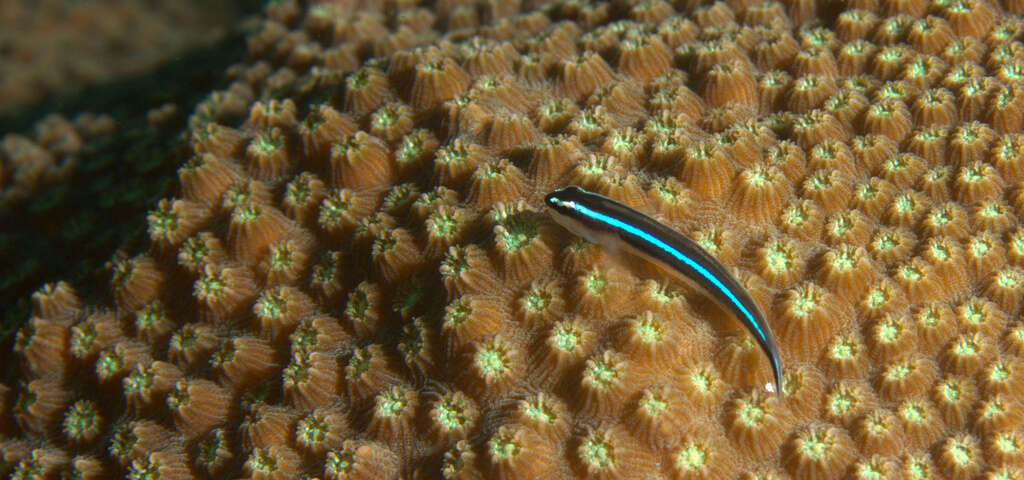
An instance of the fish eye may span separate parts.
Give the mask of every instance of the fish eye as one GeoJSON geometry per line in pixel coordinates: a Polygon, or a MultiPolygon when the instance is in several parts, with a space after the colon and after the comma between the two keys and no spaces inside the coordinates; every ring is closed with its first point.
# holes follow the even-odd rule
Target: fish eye
{"type": "Polygon", "coordinates": [[[555,192],[545,195],[545,202],[548,206],[552,208],[556,208],[563,204],[562,200],[557,197],[555,192]]]}

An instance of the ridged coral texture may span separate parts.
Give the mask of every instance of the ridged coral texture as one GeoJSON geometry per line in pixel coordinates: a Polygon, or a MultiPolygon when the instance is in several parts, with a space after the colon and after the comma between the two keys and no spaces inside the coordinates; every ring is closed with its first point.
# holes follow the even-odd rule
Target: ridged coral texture
{"type": "Polygon", "coordinates": [[[385,478],[998,479],[1021,478],[1024,455],[1024,230],[1017,221],[1024,213],[1024,2],[983,0],[729,1],[295,1],[272,1],[248,42],[249,60],[230,69],[231,85],[204,100],[188,122],[193,157],[179,169],[181,196],[160,202],[149,215],[150,249],[111,260],[110,303],[88,306],[63,282],[34,294],[35,311],[17,337],[20,379],[0,387],[0,472],[23,478],[385,478]],[[703,294],[671,280],[663,271],[575,237],[552,222],[542,207],[545,193],[573,183],[643,210],[694,239],[733,270],[765,311],[778,340],[785,376],[781,396],[768,393],[769,366],[751,337],[703,294]]]}

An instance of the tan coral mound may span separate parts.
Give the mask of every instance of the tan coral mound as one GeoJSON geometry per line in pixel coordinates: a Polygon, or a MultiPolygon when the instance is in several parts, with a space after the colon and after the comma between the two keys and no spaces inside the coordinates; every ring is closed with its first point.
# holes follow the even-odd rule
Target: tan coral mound
{"type": "Polygon", "coordinates": [[[1018,320],[1024,294],[1024,182],[1022,3],[967,0],[940,2],[856,1],[842,11],[812,2],[483,2],[449,0],[419,7],[415,2],[316,2],[305,12],[290,2],[275,2],[249,44],[254,61],[236,68],[234,85],[209,97],[191,119],[194,157],[179,170],[182,197],[163,201],[149,214],[150,251],[111,260],[113,302],[86,307],[64,283],[35,294],[36,312],[19,335],[20,382],[0,388],[1,468],[26,478],[131,476],[135,478],[729,478],[1018,478],[1023,461],[1024,328],[1018,320]],[[733,268],[768,313],[786,368],[783,396],[768,395],[766,360],[746,332],[699,293],[668,282],[664,274],[574,237],[551,223],[541,208],[544,193],[574,183],[643,209],[691,236],[733,268]],[[239,125],[225,123],[244,108],[249,117],[239,125]]]}

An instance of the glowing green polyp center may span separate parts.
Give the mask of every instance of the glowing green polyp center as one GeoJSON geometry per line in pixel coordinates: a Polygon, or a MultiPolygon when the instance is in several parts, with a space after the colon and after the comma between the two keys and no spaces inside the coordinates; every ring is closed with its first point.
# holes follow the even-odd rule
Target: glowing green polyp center
{"type": "Polygon", "coordinates": [[[773,271],[785,271],[790,268],[792,260],[791,256],[786,252],[780,249],[773,249],[769,251],[766,259],[769,266],[773,271]]]}
{"type": "Polygon", "coordinates": [[[468,157],[467,152],[457,149],[457,146],[451,146],[443,149],[438,152],[438,161],[442,163],[455,164],[462,163],[468,157]]]}
{"type": "Polygon", "coordinates": [[[691,377],[691,382],[698,392],[707,393],[711,391],[713,382],[711,378],[706,374],[702,372],[695,372],[691,377]]]}
{"type": "Polygon", "coordinates": [[[281,144],[276,139],[269,135],[259,135],[253,145],[255,152],[261,154],[268,154],[280,148],[281,144]]]}
{"type": "Polygon", "coordinates": [[[222,292],[225,286],[225,283],[219,272],[214,272],[210,274],[205,274],[195,283],[195,292],[197,297],[201,299],[209,299],[214,298],[222,292]]]}
{"type": "Polygon", "coordinates": [[[539,292],[533,292],[527,297],[526,302],[527,309],[534,313],[539,313],[545,310],[551,301],[551,295],[547,292],[541,291],[539,292]]]}
{"type": "Polygon", "coordinates": [[[615,135],[612,139],[612,148],[617,151],[622,152],[629,152],[636,147],[637,139],[630,135],[621,134],[619,135],[615,135]]]}
{"type": "Polygon", "coordinates": [[[876,239],[875,246],[876,250],[883,251],[890,250],[898,244],[897,238],[889,234],[883,234],[876,239]]]}
{"type": "Polygon", "coordinates": [[[759,405],[752,403],[744,403],[738,412],[741,420],[745,425],[752,426],[759,426],[763,423],[766,413],[764,409],[759,405]]]}
{"type": "Polygon", "coordinates": [[[829,449],[829,445],[821,433],[813,432],[812,433],[802,438],[803,441],[800,446],[801,453],[812,460],[819,460],[824,458],[828,453],[829,449]]]}
{"type": "Polygon", "coordinates": [[[143,392],[152,387],[154,380],[154,376],[150,368],[139,365],[136,371],[124,380],[123,385],[126,393],[130,392],[135,393],[143,392]]]}
{"type": "Polygon", "coordinates": [[[1012,432],[1007,432],[999,435],[995,442],[998,450],[1002,452],[1015,452],[1020,450],[1020,446],[1018,443],[1016,438],[1012,432]]]}
{"type": "Polygon", "coordinates": [[[881,340],[886,343],[891,343],[897,339],[901,331],[901,329],[896,325],[889,323],[883,325],[879,331],[879,335],[881,340]]]}
{"type": "Polygon", "coordinates": [[[753,170],[747,177],[747,182],[752,186],[757,187],[761,187],[769,183],[769,178],[767,173],[759,169],[757,170],[753,170]]]}
{"type": "Polygon", "coordinates": [[[909,281],[917,281],[921,280],[923,276],[923,272],[919,269],[915,267],[911,266],[904,266],[899,269],[900,276],[909,281]]]}
{"type": "Polygon", "coordinates": [[[1019,275],[1012,271],[1003,271],[998,274],[996,278],[998,284],[1005,288],[1011,289],[1015,289],[1019,287],[1021,283],[1021,279],[1019,275]]]}
{"type": "Polygon", "coordinates": [[[588,290],[596,294],[601,294],[606,286],[607,282],[602,276],[594,274],[596,275],[589,275],[586,280],[586,286],[588,290]]]}
{"type": "Polygon", "coordinates": [[[941,210],[931,215],[931,220],[934,225],[938,226],[942,226],[952,221],[952,219],[946,211],[941,210]]]}
{"type": "Polygon", "coordinates": [[[949,383],[944,383],[939,389],[941,393],[945,400],[951,403],[958,401],[961,395],[961,392],[957,386],[953,384],[949,383]]]}
{"type": "Polygon", "coordinates": [[[856,400],[853,396],[846,392],[840,392],[832,397],[829,407],[832,413],[837,416],[841,416],[852,408],[855,404],[856,400]]]}
{"type": "Polygon", "coordinates": [[[325,468],[326,471],[341,474],[346,474],[350,472],[356,463],[355,461],[354,452],[344,451],[342,452],[330,452],[327,457],[325,468]]]}
{"type": "Polygon", "coordinates": [[[491,443],[491,453],[494,458],[505,460],[515,457],[520,452],[520,447],[515,441],[512,435],[501,435],[499,434],[494,437],[491,443]]]}
{"type": "Polygon", "coordinates": [[[284,371],[282,375],[287,382],[293,385],[299,385],[305,382],[309,379],[309,369],[308,358],[303,356],[295,356],[292,362],[284,371]]]}
{"type": "Polygon", "coordinates": [[[820,175],[815,175],[808,180],[808,188],[812,191],[823,191],[828,189],[831,185],[831,183],[827,177],[820,175]]]}
{"type": "Polygon", "coordinates": [[[651,397],[643,400],[641,406],[648,416],[655,417],[664,412],[668,405],[666,401],[651,397]]]}
{"type": "Polygon", "coordinates": [[[236,207],[232,211],[232,220],[241,223],[245,223],[250,222],[261,216],[262,212],[261,208],[253,203],[246,203],[236,207]]]}
{"type": "Polygon", "coordinates": [[[869,432],[876,436],[884,434],[885,432],[889,430],[889,426],[886,422],[881,419],[875,419],[868,423],[867,427],[869,432]]]}
{"type": "Polygon", "coordinates": [[[993,366],[989,375],[989,379],[995,382],[1003,382],[1009,377],[1010,373],[1008,369],[1004,365],[1000,364],[997,364],[993,366]]]}
{"type": "Polygon", "coordinates": [[[676,458],[676,465],[679,470],[684,471],[695,471],[701,469],[705,464],[707,460],[707,452],[703,449],[696,445],[688,445],[680,451],[676,458]]]}
{"type": "Polygon", "coordinates": [[[646,344],[653,344],[661,341],[663,335],[661,326],[657,321],[650,319],[643,319],[637,326],[637,331],[639,334],[641,341],[646,344]]]}
{"type": "Polygon", "coordinates": [[[885,304],[890,298],[888,292],[882,288],[874,288],[869,294],[867,301],[868,301],[868,305],[872,308],[877,308],[885,304]]]}
{"type": "Polygon", "coordinates": [[[360,89],[366,86],[369,80],[369,75],[368,71],[362,69],[357,71],[353,74],[348,77],[346,82],[348,87],[351,89],[360,89]]]}
{"type": "Polygon", "coordinates": [[[618,376],[618,372],[610,365],[601,360],[597,360],[589,365],[586,373],[596,387],[603,390],[611,387],[618,376]]]}
{"type": "Polygon", "coordinates": [[[840,272],[848,272],[854,268],[856,260],[852,252],[847,251],[843,251],[836,255],[832,262],[833,266],[840,272]]]}
{"type": "Polygon", "coordinates": [[[397,118],[397,112],[390,108],[386,108],[379,111],[377,115],[375,115],[374,119],[374,123],[378,126],[384,128],[388,127],[394,124],[394,123],[397,118]]]}
{"type": "Polygon", "coordinates": [[[898,213],[906,213],[913,210],[916,205],[911,198],[906,196],[903,196],[896,200],[895,206],[898,213]]]}
{"type": "Polygon", "coordinates": [[[463,324],[468,318],[472,310],[469,305],[461,301],[457,301],[449,306],[446,311],[444,322],[446,325],[450,325],[454,327],[457,327],[463,324]]]}
{"type": "Polygon", "coordinates": [[[402,414],[406,406],[407,401],[404,395],[400,392],[389,391],[382,394],[378,397],[377,404],[377,412],[381,417],[388,418],[396,417],[402,414]]]}
{"type": "Polygon", "coordinates": [[[955,344],[954,349],[955,353],[960,356],[969,357],[976,356],[979,352],[979,346],[972,340],[967,338],[963,338],[955,344]]]}
{"type": "Polygon", "coordinates": [[[507,361],[504,352],[496,348],[487,348],[480,351],[477,355],[476,363],[480,371],[487,377],[497,377],[506,373],[507,367],[507,361]]]}
{"type": "Polygon", "coordinates": [[[63,424],[64,431],[70,436],[76,438],[95,428],[97,423],[97,411],[90,401],[81,400],[73,405],[66,415],[63,424]]]}
{"type": "Polygon", "coordinates": [[[919,462],[915,461],[910,466],[910,475],[912,479],[919,479],[930,478],[928,470],[926,466],[919,462]]]}
{"type": "Polygon", "coordinates": [[[807,316],[815,310],[817,306],[817,301],[811,292],[805,292],[799,296],[794,303],[794,309],[803,316],[807,316]]]}
{"type": "MultiPolygon", "coordinates": [[[[72,334],[70,342],[72,353],[77,357],[82,357],[91,349],[96,339],[98,334],[93,323],[82,323],[76,328],[72,330],[72,334]]],[[[21,341],[23,337],[19,336],[16,340],[21,341]]]]}
{"type": "Polygon", "coordinates": [[[715,241],[714,239],[709,236],[703,236],[698,239],[698,244],[703,248],[708,251],[712,253],[718,252],[719,245],[715,241]]]}
{"type": "Polygon", "coordinates": [[[429,228],[440,237],[446,237],[457,231],[457,223],[455,220],[454,216],[446,212],[440,212],[435,215],[432,215],[428,224],[429,228]]]}
{"type": "Polygon", "coordinates": [[[276,248],[272,248],[270,260],[271,270],[278,271],[284,270],[293,264],[294,260],[294,255],[290,248],[286,245],[282,245],[276,248]]]}
{"type": "Polygon", "coordinates": [[[169,232],[173,231],[177,228],[179,217],[173,211],[157,210],[150,213],[154,219],[152,224],[155,231],[162,232],[169,232]]]}
{"type": "Polygon", "coordinates": [[[555,337],[555,344],[558,349],[565,352],[569,352],[575,349],[579,345],[580,337],[579,332],[570,326],[563,325],[556,328],[554,333],[555,337]]]}
{"type": "Polygon", "coordinates": [[[407,163],[419,157],[423,151],[423,145],[422,140],[417,137],[407,136],[403,140],[397,155],[397,160],[400,162],[407,163]]]}
{"type": "Polygon", "coordinates": [[[503,240],[506,251],[515,252],[519,251],[530,244],[531,240],[537,236],[538,232],[535,224],[528,221],[515,221],[509,223],[502,240],[503,240]]]}
{"type": "Polygon", "coordinates": [[[1003,414],[1005,411],[1004,405],[997,399],[993,399],[992,401],[988,402],[985,406],[983,410],[983,417],[987,418],[991,418],[996,417],[1003,414]]]}
{"type": "Polygon", "coordinates": [[[921,406],[913,404],[909,404],[900,409],[900,413],[903,418],[910,422],[919,424],[923,422],[925,418],[924,410],[921,406]]]}
{"type": "Polygon", "coordinates": [[[851,230],[853,227],[852,223],[848,218],[844,217],[838,217],[835,221],[832,226],[832,232],[833,236],[837,237],[841,237],[851,230]]]}
{"type": "Polygon", "coordinates": [[[302,421],[299,426],[298,431],[301,436],[307,444],[322,441],[325,439],[329,429],[324,419],[315,415],[307,418],[302,421]]]}
{"type": "Polygon", "coordinates": [[[991,245],[987,242],[983,240],[977,239],[979,240],[972,241],[970,245],[970,249],[975,257],[982,257],[986,255],[991,249],[991,245]]]}
{"type": "Polygon", "coordinates": [[[120,370],[123,366],[123,359],[114,352],[104,352],[97,361],[96,368],[97,372],[99,373],[104,377],[108,377],[120,370]]]}
{"type": "Polygon", "coordinates": [[[611,447],[600,439],[592,436],[583,444],[582,453],[583,460],[590,465],[599,468],[604,468],[609,467],[612,461],[611,454],[611,447]]]}
{"type": "Polygon", "coordinates": [[[217,461],[218,456],[218,452],[222,447],[222,443],[220,437],[214,436],[207,440],[200,442],[198,450],[198,461],[205,465],[210,465],[217,461]]]}
{"type": "Polygon", "coordinates": [[[261,449],[256,449],[250,458],[252,459],[253,469],[263,472],[271,472],[276,470],[276,459],[267,452],[261,449]]]}
{"type": "Polygon", "coordinates": [[[254,309],[258,317],[272,319],[279,318],[284,315],[286,306],[284,298],[280,295],[276,293],[266,293],[258,299],[254,309]]]}
{"type": "Polygon", "coordinates": [[[587,130],[597,128],[599,125],[599,121],[594,115],[591,111],[585,111],[582,116],[578,118],[577,123],[581,130],[587,130]]]}
{"type": "Polygon", "coordinates": [[[328,198],[322,205],[319,212],[318,221],[321,225],[329,226],[338,224],[344,217],[347,211],[351,206],[346,200],[338,198],[328,198]]]}
{"type": "Polygon", "coordinates": [[[897,364],[890,369],[887,376],[892,379],[897,380],[902,379],[906,377],[910,374],[912,370],[909,365],[905,364],[897,364]]]}
{"type": "MultiPolygon", "coordinates": [[[[128,469],[127,476],[128,480],[154,480],[161,477],[160,470],[160,466],[147,457],[143,457],[133,461],[128,469]]],[[[254,469],[258,470],[260,465],[254,461],[254,469]]]]}
{"type": "Polygon", "coordinates": [[[347,317],[354,319],[361,319],[365,318],[370,306],[370,300],[365,290],[361,289],[357,289],[352,294],[346,307],[345,313],[347,317]]]}
{"type": "Polygon", "coordinates": [[[554,421],[555,416],[548,406],[544,404],[540,398],[536,398],[535,400],[527,403],[526,404],[523,410],[526,416],[541,423],[550,423],[554,421]]]}
{"type": "Polygon", "coordinates": [[[972,456],[970,450],[967,446],[957,442],[951,446],[950,451],[952,457],[955,462],[960,465],[968,465],[972,460],[972,456]]]}
{"type": "Polygon", "coordinates": [[[792,208],[786,211],[784,218],[785,223],[792,226],[797,226],[801,225],[807,221],[807,217],[805,212],[799,208],[792,208]]]}
{"type": "Polygon", "coordinates": [[[367,351],[357,351],[353,356],[349,364],[350,372],[346,377],[351,380],[357,379],[369,370],[371,365],[372,355],[367,351]]]}
{"type": "Polygon", "coordinates": [[[197,266],[202,264],[205,259],[209,254],[209,250],[207,246],[194,239],[189,239],[183,246],[179,255],[179,262],[186,266],[197,266]]]}
{"type": "Polygon", "coordinates": [[[190,400],[190,396],[187,390],[183,389],[176,389],[169,394],[166,400],[167,405],[172,409],[177,409],[182,406],[189,404],[190,400]]]}
{"type": "Polygon", "coordinates": [[[832,350],[832,357],[840,360],[853,358],[857,353],[857,345],[849,341],[844,340],[835,344],[832,350]]]}
{"type": "Polygon", "coordinates": [[[466,422],[464,408],[460,405],[454,402],[444,402],[438,406],[437,421],[438,423],[447,429],[456,429],[462,426],[466,422]]]}

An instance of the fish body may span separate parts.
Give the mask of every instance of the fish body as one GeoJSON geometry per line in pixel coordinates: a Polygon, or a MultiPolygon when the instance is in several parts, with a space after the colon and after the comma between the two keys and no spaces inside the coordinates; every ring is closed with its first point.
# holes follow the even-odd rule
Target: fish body
{"type": "Polygon", "coordinates": [[[724,309],[734,314],[751,334],[768,357],[772,370],[776,392],[781,392],[782,369],[775,341],[762,311],[747,291],[722,263],[692,240],[671,228],[636,210],[609,198],[577,187],[565,187],[545,196],[545,203],[552,210],[555,221],[572,232],[592,242],[609,248],[625,250],[654,263],[703,290],[724,309]]]}

